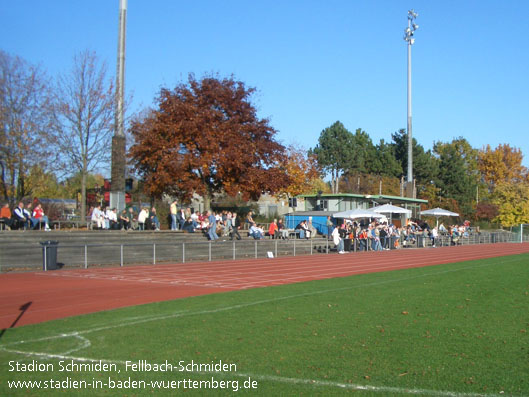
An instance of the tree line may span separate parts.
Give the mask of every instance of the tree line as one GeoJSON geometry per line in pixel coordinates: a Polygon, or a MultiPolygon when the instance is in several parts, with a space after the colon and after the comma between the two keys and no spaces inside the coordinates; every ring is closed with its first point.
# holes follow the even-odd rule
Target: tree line
{"type": "Polygon", "coordinates": [[[114,111],[115,97],[113,80],[108,77],[105,64],[99,61],[94,52],[86,51],[77,54],[73,59],[71,69],[52,79],[39,67],[32,65],[23,59],[0,50],[0,196],[11,202],[30,197],[41,196],[50,197],[78,187],[82,197],[81,211],[85,214],[86,187],[92,174],[108,166],[110,155],[110,142],[114,127],[114,111]]]}
{"type": "MultiPolygon", "coordinates": [[[[493,149],[488,145],[479,149],[473,148],[465,138],[459,137],[449,142],[435,141],[431,150],[426,150],[413,138],[413,172],[416,183],[417,198],[428,200],[430,207],[442,207],[456,212],[469,219],[493,221],[506,226],[529,222],[529,170],[522,164],[523,156],[521,150],[502,143],[493,149]]],[[[358,129],[353,133],[346,129],[344,125],[338,121],[321,132],[317,145],[309,150],[309,154],[315,155],[321,168],[331,176],[331,187],[333,194],[339,191],[366,194],[377,194],[382,183],[384,195],[400,195],[402,183],[407,167],[407,133],[402,129],[391,135],[392,140],[388,144],[382,139],[376,146],[365,131],[358,129]]]]}
{"type": "MultiPolygon", "coordinates": [[[[259,118],[253,99],[256,90],[233,77],[205,76],[199,79],[190,74],[187,80],[172,88],[162,87],[152,106],[132,116],[127,130],[129,171],[140,180],[144,191],[149,197],[158,198],[167,195],[186,201],[196,194],[204,198],[206,209],[215,196],[221,194],[254,200],[266,192],[287,198],[302,194],[319,192],[400,195],[403,176],[407,166],[407,138],[404,129],[391,133],[391,141],[374,144],[367,132],[357,128],[353,134],[339,121],[322,130],[316,146],[307,150],[298,146],[285,147],[277,138],[277,132],[266,118],[259,118]]],[[[19,58],[0,51],[0,100],[2,128],[0,132],[0,195],[10,201],[33,196],[67,198],[74,194],[81,194],[81,212],[85,214],[86,188],[97,182],[96,172],[108,171],[114,122],[115,95],[113,80],[107,76],[105,64],[98,61],[95,53],[86,51],[75,56],[70,70],[54,79],[49,79],[43,71],[19,58]]],[[[417,197],[427,199],[431,207],[440,206],[457,212],[468,218],[492,220],[506,226],[529,221],[529,172],[523,165],[521,151],[506,144],[495,147],[473,148],[462,136],[449,142],[436,142],[429,151],[413,139],[414,169],[417,197]]]]}

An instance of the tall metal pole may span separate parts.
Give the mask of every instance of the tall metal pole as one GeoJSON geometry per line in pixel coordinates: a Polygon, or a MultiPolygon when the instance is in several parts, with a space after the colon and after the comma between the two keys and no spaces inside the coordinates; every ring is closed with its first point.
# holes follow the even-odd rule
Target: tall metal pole
{"type": "Polygon", "coordinates": [[[115,126],[115,132],[112,141],[111,185],[110,200],[110,207],[117,209],[119,214],[125,207],[125,172],[126,160],[125,151],[124,116],[124,85],[125,63],[126,22],[127,6],[127,0],[120,0],[119,7],[118,53],[117,60],[116,93],[115,126]]]}
{"type": "MultiPolygon", "coordinates": [[[[407,127],[408,149],[407,179],[407,183],[413,183],[413,166],[412,133],[412,93],[411,84],[412,80],[411,71],[411,61],[412,63],[411,52],[412,44],[410,39],[407,46],[407,127]]],[[[410,27],[410,21],[408,18],[408,26],[410,27]]]]}
{"type": "Polygon", "coordinates": [[[117,108],[116,115],[116,122],[117,126],[116,131],[116,136],[124,136],[124,85],[125,63],[126,24],[127,0],[120,0],[119,19],[118,46],[117,69],[117,85],[116,90],[117,94],[116,103],[117,108]]]}
{"type": "Polygon", "coordinates": [[[419,27],[413,22],[418,15],[413,9],[408,11],[408,26],[405,30],[404,40],[407,41],[407,56],[408,54],[407,63],[407,138],[408,144],[407,179],[406,189],[408,197],[413,197],[413,152],[412,123],[412,99],[411,82],[412,78],[411,73],[411,47],[414,43],[415,39],[413,38],[415,30],[419,27]]]}

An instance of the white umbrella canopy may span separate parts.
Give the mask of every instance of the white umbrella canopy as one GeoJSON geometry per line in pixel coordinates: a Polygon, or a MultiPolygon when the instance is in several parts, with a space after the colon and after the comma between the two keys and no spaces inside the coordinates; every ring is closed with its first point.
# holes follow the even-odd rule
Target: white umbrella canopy
{"type": "Polygon", "coordinates": [[[440,217],[454,217],[459,216],[459,214],[451,211],[439,208],[436,208],[432,209],[421,211],[421,215],[432,216],[436,217],[436,224],[438,228],[439,218],[440,217]]]}
{"type": "Polygon", "coordinates": [[[362,218],[384,218],[384,216],[371,210],[365,209],[353,209],[355,210],[350,210],[336,213],[332,215],[335,218],[353,219],[362,218]]]}
{"type": "Polygon", "coordinates": [[[379,213],[387,213],[394,214],[392,213],[399,214],[411,214],[411,210],[406,209],[404,208],[389,204],[384,204],[386,205],[383,205],[372,208],[372,211],[379,213]]]}
{"type": "Polygon", "coordinates": [[[459,216],[459,214],[451,211],[439,208],[435,208],[433,209],[432,209],[421,211],[421,215],[433,216],[438,217],[444,216],[449,217],[454,217],[459,216]]]}

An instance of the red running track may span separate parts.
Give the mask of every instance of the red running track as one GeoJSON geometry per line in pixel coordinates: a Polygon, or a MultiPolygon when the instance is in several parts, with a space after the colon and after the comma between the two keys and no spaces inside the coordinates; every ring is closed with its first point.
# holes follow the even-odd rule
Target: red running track
{"type": "Polygon", "coordinates": [[[366,273],[388,271],[524,253],[529,252],[529,244],[502,243],[425,249],[413,249],[388,251],[289,257],[198,263],[172,264],[109,268],[62,270],[45,272],[0,274],[0,328],[8,328],[76,315],[129,306],[227,291],[286,284],[366,273]]]}

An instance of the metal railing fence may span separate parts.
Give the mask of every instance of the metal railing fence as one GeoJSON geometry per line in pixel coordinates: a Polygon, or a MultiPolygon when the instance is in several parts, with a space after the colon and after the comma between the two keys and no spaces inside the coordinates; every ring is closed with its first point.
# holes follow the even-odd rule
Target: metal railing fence
{"type": "MultiPolygon", "coordinates": [[[[316,238],[308,240],[297,239],[283,240],[278,239],[217,241],[171,243],[95,244],[59,244],[53,248],[57,248],[56,260],[59,268],[79,268],[140,265],[150,264],[200,262],[306,255],[326,254],[337,251],[332,241],[325,238],[316,238]]],[[[0,272],[17,271],[31,271],[47,268],[48,247],[36,245],[8,244],[0,244],[0,272]]],[[[436,246],[466,245],[529,241],[528,235],[521,239],[516,233],[503,232],[477,233],[454,240],[449,236],[440,236],[435,242],[436,246]]],[[[398,240],[400,249],[432,247],[433,241],[427,236],[417,235],[413,240],[405,243],[402,237],[381,239],[381,246],[390,249],[396,249],[394,241],[398,240]]],[[[374,249],[373,239],[361,240],[346,240],[346,250],[354,252],[374,249]]]]}

